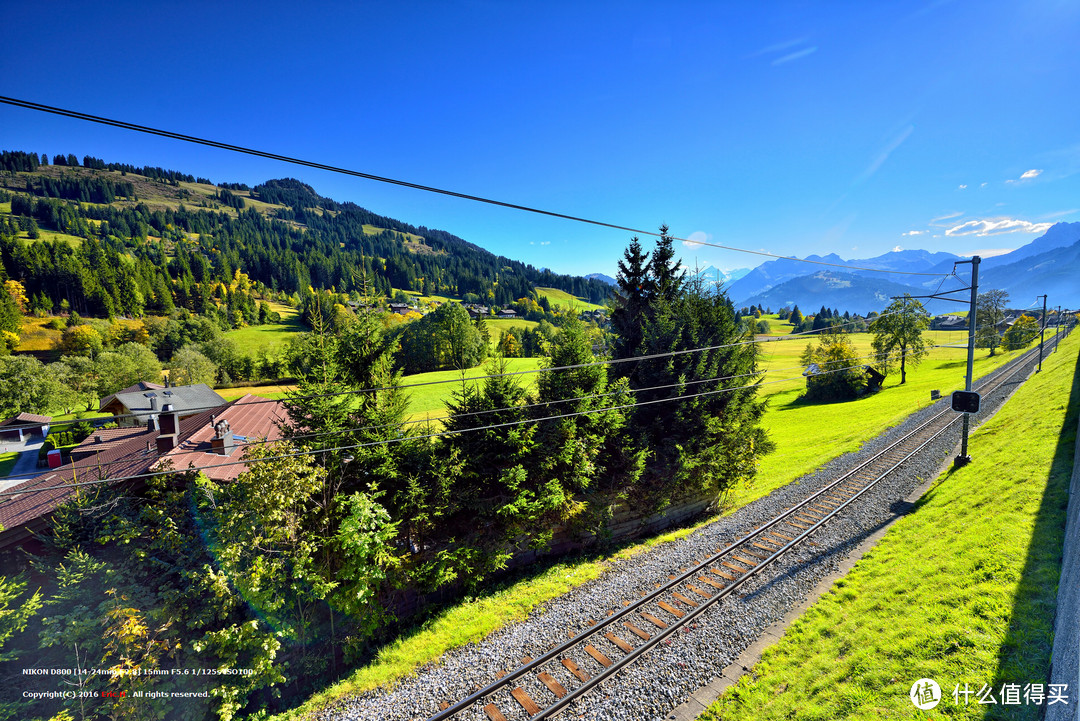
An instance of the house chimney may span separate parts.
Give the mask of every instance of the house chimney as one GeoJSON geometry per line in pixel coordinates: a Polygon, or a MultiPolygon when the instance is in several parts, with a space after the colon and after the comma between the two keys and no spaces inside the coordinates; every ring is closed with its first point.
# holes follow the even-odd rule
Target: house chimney
{"type": "Polygon", "coordinates": [[[155,393],[149,395],[150,403],[150,411],[158,411],[158,400],[155,393]]]}
{"type": "Polygon", "coordinates": [[[214,424],[215,437],[211,439],[211,446],[212,452],[225,456],[229,456],[234,448],[234,438],[228,420],[224,419],[214,424]]]}
{"type": "Polygon", "coordinates": [[[156,446],[159,455],[163,455],[177,446],[177,435],[173,434],[161,434],[156,439],[156,446]]]}
{"type": "Polygon", "coordinates": [[[158,416],[154,415],[150,415],[147,420],[147,431],[152,433],[159,430],[158,416]]]}
{"type": "Polygon", "coordinates": [[[174,410],[174,406],[168,403],[163,406],[159,421],[162,434],[170,434],[174,435],[180,433],[179,424],[179,416],[174,410]]]}

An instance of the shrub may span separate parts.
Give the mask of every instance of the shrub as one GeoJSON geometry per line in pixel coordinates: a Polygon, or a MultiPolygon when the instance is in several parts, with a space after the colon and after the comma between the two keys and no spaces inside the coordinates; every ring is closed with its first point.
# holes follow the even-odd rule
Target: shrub
{"type": "Polygon", "coordinates": [[[851,399],[863,394],[866,389],[866,375],[859,357],[848,335],[838,331],[827,331],[820,335],[818,344],[809,343],[800,358],[805,366],[817,365],[815,374],[807,376],[807,391],[804,397],[809,400],[818,400],[827,401],[851,399]]]}

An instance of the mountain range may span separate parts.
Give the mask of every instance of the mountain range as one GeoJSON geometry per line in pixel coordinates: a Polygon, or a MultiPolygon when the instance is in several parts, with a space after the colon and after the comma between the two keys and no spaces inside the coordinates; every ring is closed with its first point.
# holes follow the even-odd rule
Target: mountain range
{"type": "MultiPolygon", "coordinates": [[[[701,278],[708,283],[729,283],[739,279],[751,272],[751,268],[740,268],[728,271],[722,270],[711,265],[703,269],[697,269],[692,271],[688,271],[690,274],[701,278]]],[[[592,273],[584,276],[586,279],[597,280],[612,286],[616,285],[616,279],[610,276],[600,273],[592,273]]]]}
{"type": "MultiPolygon", "coordinates": [[[[916,249],[890,252],[873,258],[846,260],[835,254],[807,256],[804,260],[816,261],[818,265],[785,258],[765,262],[727,285],[726,291],[737,307],[760,305],[773,308],[799,305],[805,310],[823,306],[861,313],[879,311],[889,303],[892,296],[908,293],[915,296],[964,287],[970,278],[969,265],[956,266],[957,278],[946,278],[954,270],[954,262],[969,260],[950,253],[916,249]],[[906,273],[925,273],[929,275],[910,275],[906,273]]],[[[1042,236],[1009,253],[984,259],[980,263],[979,290],[1001,289],[1009,293],[1011,307],[1026,307],[1034,301],[1036,295],[1047,294],[1050,305],[1074,308],[1080,306],[1080,284],[1076,280],[1080,273],[1080,223],[1056,223],[1042,236]]],[[[952,303],[937,301],[927,306],[932,313],[952,311],[952,303]]],[[[961,294],[952,294],[956,298],[966,298],[961,294]]]]}
{"type": "Polygon", "coordinates": [[[753,271],[749,268],[738,268],[728,272],[711,265],[703,269],[697,271],[692,273],[708,282],[718,282],[727,284],[732,283],[742,278],[753,271]]]}

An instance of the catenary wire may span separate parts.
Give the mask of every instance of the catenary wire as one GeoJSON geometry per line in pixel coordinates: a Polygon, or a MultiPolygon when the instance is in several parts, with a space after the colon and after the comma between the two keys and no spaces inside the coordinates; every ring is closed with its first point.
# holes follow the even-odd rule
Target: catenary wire
{"type": "MultiPolygon", "coordinates": [[[[802,366],[792,366],[778,369],[769,369],[741,374],[708,378],[642,388],[633,388],[528,404],[465,412],[431,418],[406,420],[401,422],[369,425],[294,435],[273,441],[261,438],[252,440],[234,441],[234,447],[253,445],[265,445],[283,441],[295,442],[304,439],[347,434],[424,424],[445,420],[514,411],[521,411],[561,404],[619,395],[624,393],[637,394],[756,376],[783,371],[795,370],[802,366]]],[[[87,463],[83,469],[101,469],[130,462],[134,458],[147,456],[147,451],[136,450],[103,463],[87,463]]],[[[890,355],[891,351],[855,356],[856,361],[890,355]]],[[[783,382],[799,379],[793,376],[776,382],[783,382]]],[[[529,423],[539,419],[522,419],[519,423],[529,423]]],[[[165,458],[159,451],[156,458],[165,458]]]]}
{"type": "MultiPolygon", "coordinates": [[[[403,436],[395,438],[327,448],[301,450],[276,456],[204,465],[197,468],[181,469],[143,473],[122,477],[101,479],[40,488],[0,491],[0,497],[56,490],[105,483],[116,483],[124,481],[167,475],[185,473],[189,470],[201,471],[207,469],[305,456],[352,450],[411,440],[422,440],[446,436],[568,418],[661,403],[684,400],[782,383],[802,378],[798,376],[767,382],[758,382],[741,386],[718,389],[668,398],[650,400],[554,415],[540,418],[527,419],[411,436],[403,436]]],[[[820,374],[825,375],[861,367],[863,364],[841,368],[831,369],[820,374]]],[[[88,464],[83,470],[92,471],[100,466],[88,464]]],[[[285,443],[288,439],[281,439],[269,443],[285,443]]]]}
{"type": "MultiPolygon", "coordinates": [[[[291,397],[297,399],[325,398],[346,395],[353,395],[452,383],[481,381],[489,379],[555,371],[570,370],[638,361],[644,361],[693,353],[800,339],[808,335],[820,334],[823,329],[810,330],[760,340],[754,339],[732,343],[615,359],[606,359],[571,365],[521,370],[464,378],[454,378],[397,385],[355,389],[319,394],[296,395],[291,397]]],[[[110,421],[129,418],[141,418],[147,416],[149,412],[111,415],[110,421]]],[[[222,407],[220,405],[193,407],[181,409],[186,413],[197,413],[222,407]]],[[[29,423],[21,425],[13,424],[5,426],[5,430],[14,430],[36,428],[41,426],[29,423]]],[[[841,323],[831,327],[838,328],[871,320],[865,318],[841,323]]],[[[72,425],[94,419],[68,419],[57,423],[72,425]]],[[[252,401],[249,405],[280,402],[275,399],[261,399],[256,401],[252,401]]],[[[890,314],[879,314],[873,320],[901,313],[907,311],[897,311],[890,314]]]]}
{"type": "MultiPolygon", "coordinates": [[[[226,143],[81,112],[4,96],[0,96],[0,103],[158,136],[326,171],[506,208],[653,237],[662,237],[660,233],[635,228],[493,199],[387,177],[226,143]]],[[[673,240],[732,251],[797,262],[848,269],[897,275],[924,276],[937,277],[942,274],[881,269],[797,258],[681,237],[667,236],[673,240]]]]}

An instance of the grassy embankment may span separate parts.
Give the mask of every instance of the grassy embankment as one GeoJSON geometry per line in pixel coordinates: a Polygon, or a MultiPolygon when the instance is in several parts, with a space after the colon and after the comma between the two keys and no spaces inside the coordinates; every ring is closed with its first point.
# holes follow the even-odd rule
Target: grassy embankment
{"type": "Polygon", "coordinates": [[[4,453],[0,453],[0,478],[3,478],[9,475],[14,467],[20,454],[16,452],[8,452],[4,453]]]}
{"type": "MultiPolygon", "coordinates": [[[[914,371],[909,370],[908,383],[900,387],[898,374],[890,375],[882,392],[853,402],[833,404],[799,404],[802,379],[762,388],[773,396],[764,421],[779,449],[762,460],[754,485],[734,490],[727,499],[726,514],[809,472],[846,451],[852,450],[929,401],[929,390],[934,387],[945,393],[962,386],[964,349],[937,349],[914,371]]],[[[689,535],[697,528],[715,520],[715,515],[691,527],[679,529],[627,546],[606,557],[575,558],[479,595],[476,599],[450,606],[379,650],[375,660],[316,695],[295,710],[277,718],[303,718],[338,699],[397,681],[449,650],[480,639],[503,626],[526,617],[533,607],[601,575],[610,568],[610,562],[689,535]]],[[[804,339],[769,345],[762,362],[765,369],[775,369],[780,379],[800,375],[802,368],[791,370],[805,345],[804,339]]],[[[998,354],[991,358],[983,351],[977,352],[976,378],[1001,365],[1016,354],[998,354]]],[[[853,337],[860,352],[869,353],[870,335],[861,333],[853,337]]],[[[930,335],[936,343],[956,338],[930,335]]]]}
{"type": "Polygon", "coordinates": [[[1039,705],[1000,705],[1002,684],[1045,683],[1048,676],[1068,485],[1072,470],[1080,396],[1077,355],[1080,335],[1074,335],[1044,361],[1044,370],[1023,385],[997,415],[974,433],[970,447],[973,464],[943,474],[910,514],[895,525],[879,544],[789,629],[782,640],[766,651],[760,663],[702,716],[702,720],[878,718],[1040,718],[1039,705]],[[935,679],[942,688],[942,702],[931,712],[918,711],[907,698],[912,684],[921,677],[935,679]],[[997,705],[955,703],[953,689],[966,683],[973,692],[991,685],[997,705]]]}
{"type": "Polygon", "coordinates": [[[590,303],[581,298],[572,295],[568,292],[553,288],[539,287],[535,288],[537,294],[542,297],[546,297],[553,306],[558,305],[564,308],[570,308],[579,312],[587,310],[605,310],[605,306],[590,303]]]}

